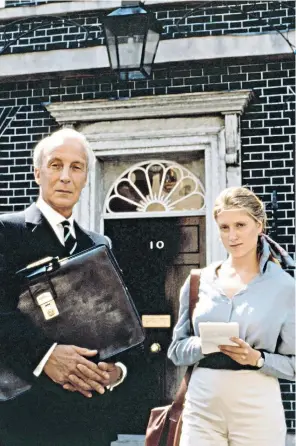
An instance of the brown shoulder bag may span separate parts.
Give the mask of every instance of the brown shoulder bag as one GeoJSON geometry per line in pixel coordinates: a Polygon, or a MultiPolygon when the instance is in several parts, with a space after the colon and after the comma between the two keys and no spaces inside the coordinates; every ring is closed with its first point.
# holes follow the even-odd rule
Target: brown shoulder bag
{"type": "MultiPolygon", "coordinates": [[[[180,441],[182,422],[182,414],[185,397],[192,372],[194,366],[189,366],[177,392],[175,399],[171,405],[154,408],[151,411],[146,432],[145,446],[178,446],[180,441]]],[[[192,320],[193,311],[198,301],[198,297],[200,278],[200,270],[196,269],[191,270],[190,279],[189,316],[190,318],[190,334],[194,334],[192,320]]]]}

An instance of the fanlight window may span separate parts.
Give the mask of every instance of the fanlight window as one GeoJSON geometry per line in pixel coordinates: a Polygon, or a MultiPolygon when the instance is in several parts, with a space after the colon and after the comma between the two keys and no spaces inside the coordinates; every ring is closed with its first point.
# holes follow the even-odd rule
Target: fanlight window
{"type": "Polygon", "coordinates": [[[203,186],[199,179],[194,176],[189,170],[176,163],[156,160],[158,161],[143,162],[133,166],[127,171],[116,181],[108,195],[105,206],[105,214],[124,212],[161,212],[190,211],[203,210],[205,206],[205,191],[203,186]]]}

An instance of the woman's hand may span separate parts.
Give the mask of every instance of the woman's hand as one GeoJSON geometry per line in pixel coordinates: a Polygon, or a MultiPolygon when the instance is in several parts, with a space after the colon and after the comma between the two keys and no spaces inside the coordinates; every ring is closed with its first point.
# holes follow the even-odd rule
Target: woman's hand
{"type": "Polygon", "coordinates": [[[219,347],[220,351],[230,357],[237,362],[243,365],[247,365],[256,366],[258,360],[261,356],[261,352],[252,348],[249,344],[241,339],[236,337],[229,338],[239,346],[220,345],[219,347]]]}

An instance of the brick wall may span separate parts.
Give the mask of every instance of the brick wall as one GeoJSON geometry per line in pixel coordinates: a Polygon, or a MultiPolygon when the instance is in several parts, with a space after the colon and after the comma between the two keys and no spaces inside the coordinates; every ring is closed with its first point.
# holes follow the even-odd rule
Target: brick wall
{"type": "Polygon", "coordinates": [[[30,6],[34,6],[49,3],[54,3],[57,1],[55,0],[5,0],[5,7],[13,7],[30,6]]]}
{"type": "MultiPolygon", "coordinates": [[[[253,89],[257,97],[248,108],[242,118],[242,170],[243,184],[250,186],[265,202],[269,218],[271,214],[270,206],[273,190],[277,190],[279,203],[278,220],[278,241],[293,254],[295,239],[294,189],[295,99],[293,94],[295,82],[295,64],[292,56],[277,61],[260,58],[254,59],[205,61],[171,64],[156,67],[151,79],[126,82],[121,82],[108,70],[97,70],[58,75],[40,79],[0,82],[0,142],[0,212],[22,210],[38,193],[33,177],[31,157],[33,147],[38,140],[58,127],[42,104],[50,102],[95,99],[106,99],[113,100],[138,96],[243,89],[253,89]]],[[[241,13],[228,10],[229,4],[240,6],[245,13],[250,9],[262,18],[266,17],[264,12],[269,11],[268,20],[283,26],[292,26],[292,7],[295,2],[244,2],[210,2],[206,9],[200,10],[180,23],[181,35],[203,35],[262,31],[263,24],[249,21],[241,13]]],[[[50,28],[43,29],[18,47],[14,47],[13,51],[27,51],[33,44],[35,49],[49,49],[51,44],[76,45],[72,35],[78,32],[67,25],[58,30],[54,25],[50,28]],[[41,38],[41,42],[33,42],[37,38],[41,38]]],[[[176,21],[192,8],[192,3],[186,6],[154,7],[154,12],[166,28],[165,38],[176,38],[180,36],[176,29],[176,21]]],[[[282,382],[282,392],[289,432],[295,432],[295,416],[294,385],[288,382],[282,382]]],[[[75,19],[92,27],[97,28],[99,13],[91,12],[75,19]]],[[[100,33],[94,28],[93,33],[100,33]]]]}
{"type": "Polygon", "coordinates": [[[269,216],[272,191],[277,189],[279,204],[278,218],[279,226],[279,240],[292,254],[294,250],[294,197],[293,193],[294,177],[293,165],[294,159],[294,105],[290,90],[294,85],[294,61],[268,62],[262,61],[243,63],[239,65],[229,62],[229,64],[214,62],[179,64],[158,68],[154,72],[152,79],[126,82],[118,82],[117,78],[104,70],[93,74],[89,72],[82,73],[77,77],[66,77],[47,80],[0,84],[0,109],[16,113],[15,118],[4,132],[1,139],[1,212],[21,209],[24,204],[28,204],[35,191],[30,162],[31,150],[36,141],[51,131],[56,126],[41,103],[93,99],[109,99],[150,95],[241,89],[254,89],[257,98],[248,109],[242,119],[242,170],[244,184],[248,184],[266,203],[269,216]]]}
{"type": "MultiPolygon", "coordinates": [[[[153,12],[156,18],[163,26],[162,40],[184,37],[236,34],[240,33],[285,32],[295,28],[295,15],[294,2],[288,1],[283,2],[271,1],[238,1],[212,2],[208,1],[206,5],[202,2],[191,2],[186,5],[180,4],[165,6],[150,5],[149,9],[153,12]]],[[[12,41],[24,31],[39,27],[7,48],[6,53],[16,53],[31,51],[43,51],[55,49],[76,48],[97,45],[105,45],[101,24],[106,11],[99,10],[86,13],[77,13],[67,14],[67,19],[74,21],[75,23],[66,20],[54,19],[50,22],[48,18],[43,22],[39,20],[34,21],[30,18],[21,24],[17,23],[0,23],[0,41],[12,41]],[[87,27],[89,33],[88,37],[83,26],[87,27]],[[4,28],[6,28],[6,33],[4,36],[4,28]]]]}

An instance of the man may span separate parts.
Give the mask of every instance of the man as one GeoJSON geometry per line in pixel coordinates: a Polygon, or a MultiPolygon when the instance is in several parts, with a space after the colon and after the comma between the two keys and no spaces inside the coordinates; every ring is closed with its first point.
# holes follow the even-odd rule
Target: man
{"type": "Polygon", "coordinates": [[[15,275],[16,271],[33,262],[48,256],[64,257],[81,251],[95,245],[99,235],[83,230],[74,220],[72,212],[87,181],[87,175],[94,156],[82,134],[70,129],[62,129],[41,141],[36,147],[34,153],[34,171],[35,179],[40,188],[40,194],[37,202],[24,211],[0,216],[0,336],[1,354],[18,375],[34,383],[32,389],[15,399],[0,403],[0,441],[2,446],[93,446],[102,446],[109,445],[108,432],[110,428],[108,415],[115,409],[110,406],[113,393],[109,391],[122,382],[126,374],[126,367],[122,364],[101,362],[97,364],[93,361],[97,352],[89,350],[81,346],[57,344],[43,335],[17,308],[20,285],[15,275]]]}

